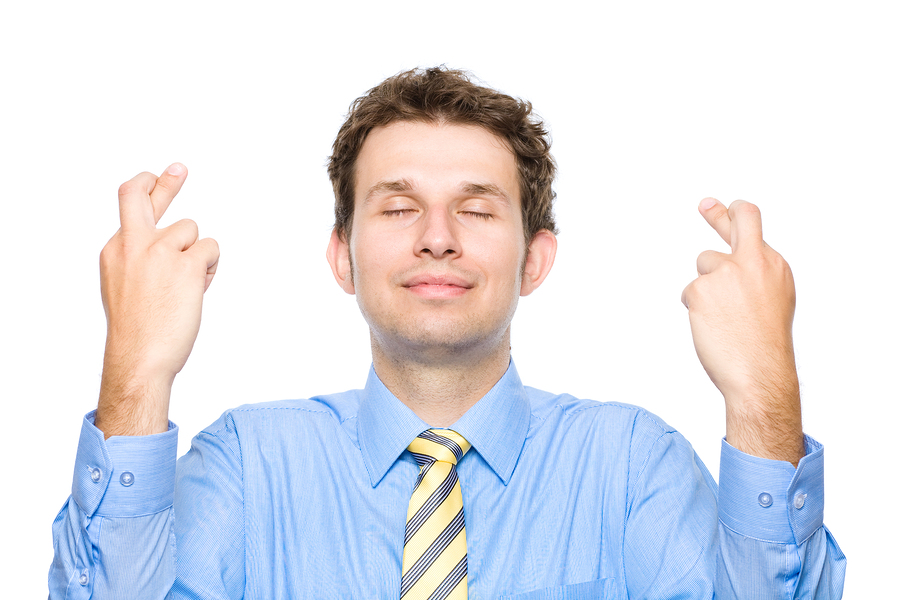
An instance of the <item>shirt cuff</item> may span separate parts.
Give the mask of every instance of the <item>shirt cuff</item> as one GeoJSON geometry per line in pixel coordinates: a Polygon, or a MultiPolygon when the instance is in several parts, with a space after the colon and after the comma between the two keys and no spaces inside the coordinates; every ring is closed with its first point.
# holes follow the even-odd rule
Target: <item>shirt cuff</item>
{"type": "Polygon", "coordinates": [[[95,410],[85,416],[79,441],[73,480],[72,497],[89,518],[95,515],[131,517],[157,513],[173,505],[178,427],[170,421],[168,432],[144,436],[114,436],[104,441],[104,434],[94,426],[95,410]]]}
{"type": "Polygon", "coordinates": [[[824,495],[824,447],[809,436],[805,436],[806,454],[800,461],[796,469],[789,462],[760,458],[740,452],[723,439],[722,446],[718,503],[719,517],[723,524],[741,535],[770,542],[799,545],[806,541],[823,523],[824,495]]]}

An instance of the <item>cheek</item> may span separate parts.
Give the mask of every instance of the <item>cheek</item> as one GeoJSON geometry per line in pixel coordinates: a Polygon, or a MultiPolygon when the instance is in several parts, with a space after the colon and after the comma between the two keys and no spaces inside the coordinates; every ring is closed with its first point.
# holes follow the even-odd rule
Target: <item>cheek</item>
{"type": "Polygon", "coordinates": [[[482,239],[474,242],[469,247],[473,254],[478,254],[480,263],[485,271],[493,274],[493,278],[499,286],[505,289],[509,289],[517,295],[525,262],[525,249],[524,242],[518,245],[509,243],[509,239],[505,237],[496,239],[482,239]]]}
{"type": "Polygon", "coordinates": [[[395,263],[394,257],[399,251],[400,245],[395,237],[392,241],[391,235],[374,235],[370,232],[361,232],[359,235],[355,234],[351,241],[350,248],[350,258],[353,278],[359,294],[360,287],[371,286],[389,276],[390,266],[395,263]]]}

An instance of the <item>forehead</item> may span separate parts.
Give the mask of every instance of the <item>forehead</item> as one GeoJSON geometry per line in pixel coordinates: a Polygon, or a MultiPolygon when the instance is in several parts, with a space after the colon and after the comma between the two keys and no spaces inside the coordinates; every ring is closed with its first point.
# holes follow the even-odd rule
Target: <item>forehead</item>
{"type": "Polygon", "coordinates": [[[520,204],[517,167],[515,157],[506,142],[494,134],[479,126],[414,122],[402,121],[373,129],[366,138],[356,162],[355,197],[358,202],[366,197],[373,188],[400,181],[407,182],[423,193],[474,186],[487,186],[501,190],[514,204],[520,204]]]}

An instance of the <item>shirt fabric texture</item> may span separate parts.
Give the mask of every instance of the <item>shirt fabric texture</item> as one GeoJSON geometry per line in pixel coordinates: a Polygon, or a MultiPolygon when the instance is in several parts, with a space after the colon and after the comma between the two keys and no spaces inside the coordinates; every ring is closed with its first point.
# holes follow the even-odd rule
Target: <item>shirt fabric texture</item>
{"type": "MultiPolygon", "coordinates": [[[[823,522],[823,448],[807,436],[807,454],[798,465],[748,456],[723,442],[719,487],[683,436],[645,410],[626,404],[583,400],[524,387],[512,363],[503,378],[452,427],[473,445],[458,465],[466,520],[469,598],[564,599],[589,598],[840,598],[846,559],[823,522]]],[[[82,425],[71,496],[53,522],[55,556],[49,575],[50,598],[398,598],[407,507],[419,470],[406,446],[428,426],[386,388],[371,369],[365,389],[312,398],[247,405],[229,411],[193,439],[190,451],[176,463],[177,427],[153,436],[104,438],[88,413],[82,425]]]]}

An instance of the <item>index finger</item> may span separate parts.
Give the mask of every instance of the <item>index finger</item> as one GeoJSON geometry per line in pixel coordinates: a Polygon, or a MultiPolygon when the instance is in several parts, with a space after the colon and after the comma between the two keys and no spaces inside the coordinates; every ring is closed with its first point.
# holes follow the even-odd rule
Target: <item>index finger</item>
{"type": "Polygon", "coordinates": [[[121,185],[119,189],[119,202],[120,220],[122,227],[126,229],[142,227],[147,228],[154,228],[159,221],[174,198],[180,190],[186,178],[187,172],[186,167],[179,163],[174,163],[158,178],[150,172],[143,172],[121,185]]]}
{"type": "Polygon", "coordinates": [[[729,205],[728,212],[732,223],[731,230],[732,239],[731,244],[733,252],[738,252],[743,248],[749,250],[757,249],[763,246],[761,215],[757,205],[741,200],[736,200],[729,205]]]}
{"type": "Polygon", "coordinates": [[[168,207],[181,188],[187,176],[187,169],[182,163],[173,163],[166,170],[157,180],[155,186],[150,193],[150,197],[152,204],[154,220],[154,224],[158,223],[168,207]]]}
{"type": "Polygon", "coordinates": [[[728,209],[720,202],[714,198],[709,197],[702,200],[698,208],[704,218],[708,223],[720,236],[723,240],[731,246],[732,244],[732,233],[731,218],[728,209]]]}

